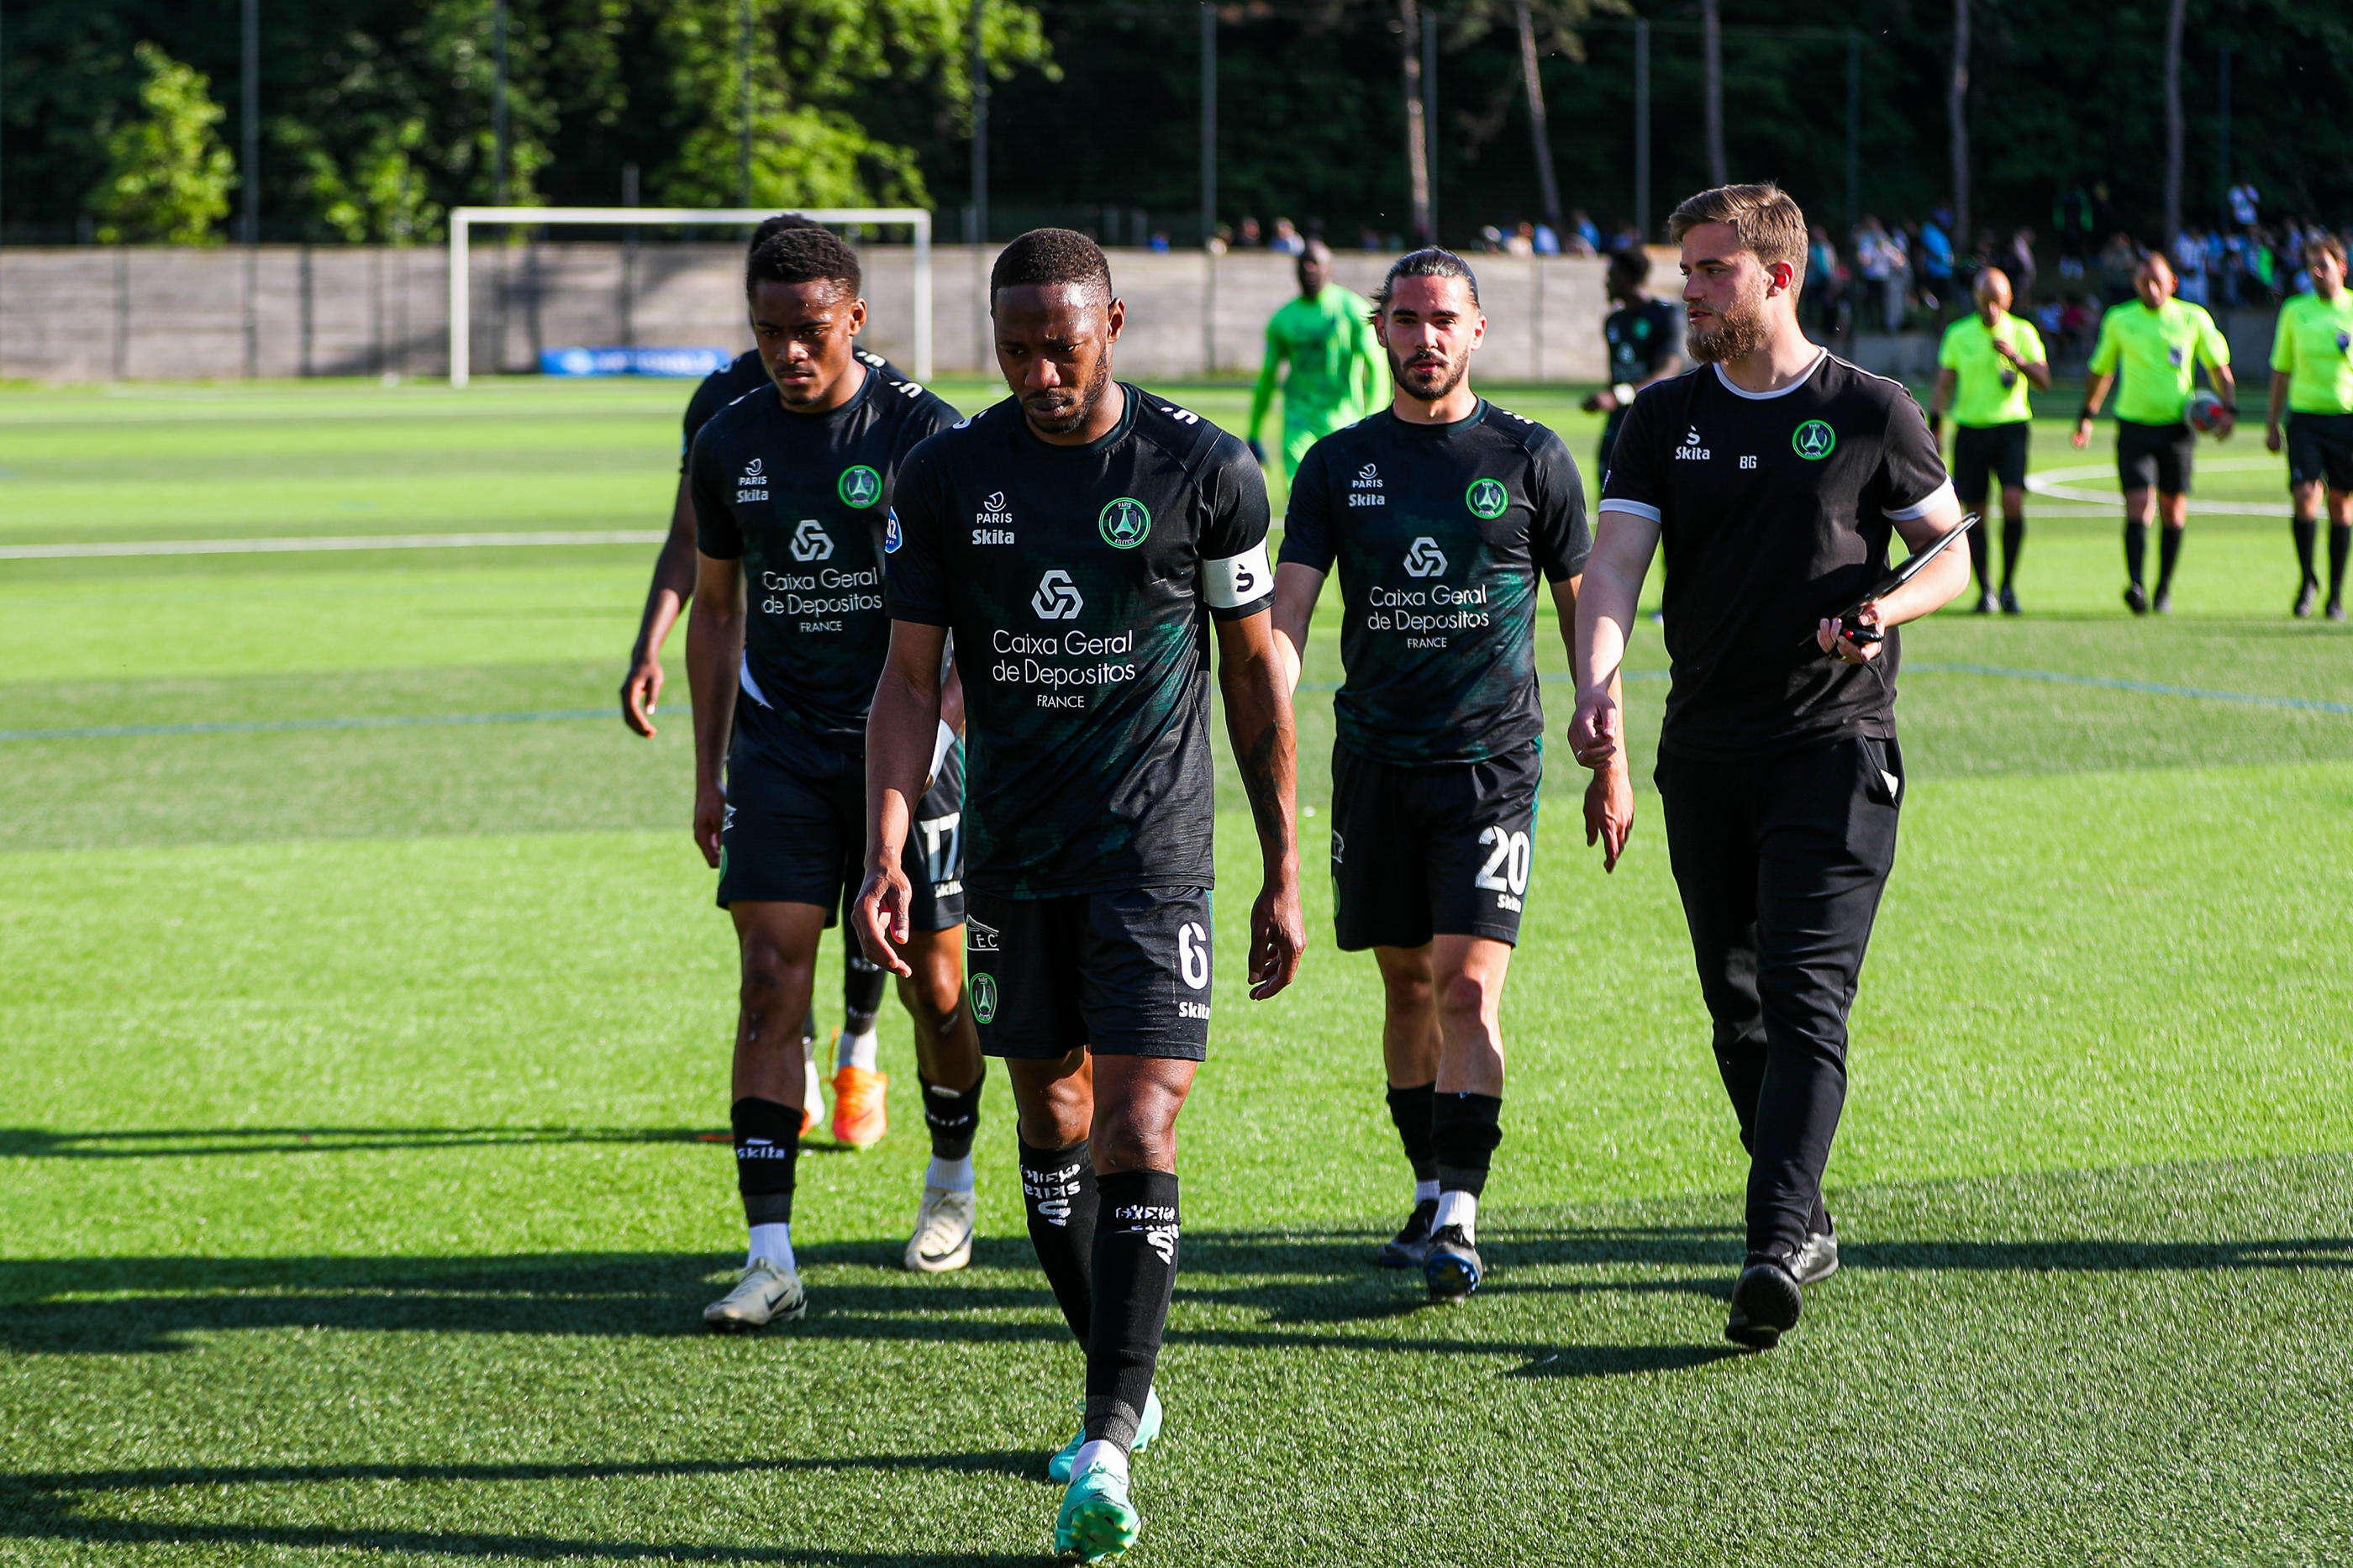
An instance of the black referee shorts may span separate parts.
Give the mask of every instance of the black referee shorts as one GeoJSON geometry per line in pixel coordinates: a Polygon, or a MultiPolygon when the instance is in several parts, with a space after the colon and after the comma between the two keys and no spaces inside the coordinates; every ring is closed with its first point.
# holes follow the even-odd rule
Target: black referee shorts
{"type": "Polygon", "coordinates": [[[1541,766],[1539,743],[1534,740],[1502,755],[1477,763],[1406,767],[1366,758],[1337,743],[1334,750],[1332,860],[1337,946],[1350,952],[1378,946],[1418,948],[1438,934],[1478,936],[1515,944],[1530,880],[1541,766]]]}
{"type": "Polygon", "coordinates": [[[2117,423],[2116,453],[2120,487],[2125,490],[2155,488],[2160,494],[2185,495],[2190,492],[2195,457],[2195,433],[2186,422],[2158,426],[2119,419],[2117,423]]]}
{"type": "Polygon", "coordinates": [[[1211,997],[1211,893],[1208,888],[1185,885],[1015,899],[976,889],[969,895],[965,957],[969,1002],[984,1055],[1020,1059],[1057,1059],[1083,1046],[1093,1053],[1201,1061],[1207,1055],[1211,997]]]}
{"type": "MultiPolygon", "coordinates": [[[[731,742],[717,903],[786,900],[825,908],[828,927],[862,881],[866,805],[864,758],[785,733],[775,717],[745,714],[731,742]]],[[[925,932],[952,929],[965,921],[961,822],[963,779],[961,747],[955,747],[920,803],[902,863],[912,886],[911,929],[925,932]]],[[[739,695],[739,709],[752,700],[739,695]]]]}
{"type": "Polygon", "coordinates": [[[1984,426],[1959,426],[1956,431],[1952,479],[1957,495],[1966,510],[1981,509],[1989,495],[1989,476],[2005,489],[2024,487],[2031,440],[2031,423],[2025,420],[1984,426]]]}
{"type": "Polygon", "coordinates": [[[2353,414],[2294,413],[2289,414],[2284,429],[2290,486],[2324,482],[2332,490],[2353,493],[2353,414]]]}

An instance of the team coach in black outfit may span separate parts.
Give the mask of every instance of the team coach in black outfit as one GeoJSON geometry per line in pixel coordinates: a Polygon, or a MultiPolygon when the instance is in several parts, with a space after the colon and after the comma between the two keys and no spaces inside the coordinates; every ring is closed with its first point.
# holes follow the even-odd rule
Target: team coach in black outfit
{"type": "Polygon", "coordinates": [[[1841,624],[1835,617],[1885,572],[1892,532],[1916,552],[1960,523],[1962,515],[1921,411],[1900,384],[1860,370],[1805,339],[1795,309],[1807,251],[1807,225],[1796,203],[1770,184],[1703,191],[1674,211],[1669,235],[1682,248],[1688,345],[1697,368],[1641,393],[1613,451],[1576,620],[1578,706],[1569,739],[1587,767],[1610,766],[1625,738],[1611,691],[1652,554],[1664,542],[1663,623],[1672,675],[1656,770],[1672,868],[1687,916],[1719,1068],[1752,1159],[1746,1201],[1746,1258],[1733,1293],[1727,1338],[1766,1349],[1799,1320],[1802,1288],[1836,1269],[1836,1241],[1820,1186],[1845,1092],[1846,1018],[1894,848],[1905,782],[1894,721],[1898,625],[1934,612],[1968,584],[1968,552],[1948,550],[1904,586],[1841,624]]]}

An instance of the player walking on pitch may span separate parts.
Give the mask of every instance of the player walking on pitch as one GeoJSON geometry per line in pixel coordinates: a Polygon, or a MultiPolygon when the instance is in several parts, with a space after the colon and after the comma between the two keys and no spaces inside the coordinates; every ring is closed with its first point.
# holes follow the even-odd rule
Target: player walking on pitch
{"type": "Polygon", "coordinates": [[[2327,486],[2329,518],[2327,619],[2346,619],[2343,592],[2348,552],[2353,552],[2353,293],[2346,288],[2347,255],[2342,241],[2329,235],[2308,239],[2303,255],[2313,281],[2313,292],[2288,300],[2279,315],[2271,363],[2274,371],[2264,438],[2268,451],[2287,450],[2295,543],[2302,576],[2292,613],[2299,618],[2312,614],[2319,585],[2314,564],[2322,488],[2327,486]],[[2282,409],[2288,410],[2283,441],[2282,409]]]}
{"type": "Polygon", "coordinates": [[[1956,426],[1952,472],[1957,498],[1965,511],[1984,512],[1989,479],[1999,479],[2003,519],[2001,578],[1999,597],[1993,585],[1991,550],[1982,525],[1967,538],[1979,592],[1975,613],[2021,613],[2013,582],[2025,535],[2025,483],[2032,425],[2028,389],[2050,389],[2051,374],[2042,341],[2032,322],[2010,313],[2012,296],[2009,278],[1990,266],[1979,272],[1973,286],[1976,310],[1946,329],[1938,351],[1939,374],[1931,398],[1928,425],[1932,436],[1941,436],[1941,416],[1950,407],[1956,426]]]}
{"type": "Polygon", "coordinates": [[[1918,551],[1960,523],[1962,514],[1920,410],[1898,383],[1865,373],[1806,340],[1796,315],[1808,231],[1798,205],[1770,184],[1703,191],[1675,209],[1669,233],[1681,245],[1690,353],[1703,365],[1639,397],[1604,483],[1597,532],[1579,596],[1574,663],[1579,696],[1571,744],[1588,767],[1620,765],[1626,730],[1611,681],[1620,667],[1651,558],[1664,542],[1663,626],[1672,673],[1656,771],[1672,871],[1683,899],[1721,1074],[1749,1152],[1746,1261],[1734,1289],[1726,1337],[1752,1348],[1768,1348],[1799,1319],[1803,1289],[1837,1268],[1836,1237],[1820,1187],[1845,1094],[1846,1019],[1894,849],[1905,779],[1893,719],[1898,625],[1933,612],[1968,585],[1968,564],[1950,550],[1846,625],[1834,618],[1883,574],[1892,532],[1918,551]]]}
{"type": "Polygon", "coordinates": [[[2116,305],[2104,313],[2090,365],[2091,376],[2071,441],[2078,450],[2087,447],[2094,418],[2111,386],[2123,378],[2117,399],[2117,462],[2125,510],[2124,545],[2129,581],[2123,596],[2133,614],[2171,612],[2171,587],[2185,532],[2197,437],[2185,417],[2198,364],[2203,363],[2224,407],[2219,433],[2227,437],[2235,419],[2235,389],[2226,342],[2204,307],[2175,299],[2176,275],[2164,255],[2152,251],[2135,273],[2136,300],[2116,305]],[[2159,580],[2153,602],[2143,585],[2152,488],[2161,528],[2159,580]]]}
{"type": "Polygon", "coordinates": [[[1299,297],[1280,307],[1267,324],[1265,358],[1253,392],[1248,427],[1250,450],[1262,463],[1266,457],[1259,437],[1280,377],[1283,402],[1282,462],[1287,481],[1308,449],[1324,435],[1348,426],[1377,405],[1378,354],[1366,319],[1370,305],[1360,296],[1331,281],[1333,255],[1322,240],[1310,240],[1296,260],[1299,297]]]}
{"type": "MultiPolygon", "coordinates": [[[[746,264],[750,320],[774,388],[731,402],[698,433],[688,462],[697,531],[698,583],[687,634],[696,761],[694,833],[738,934],[742,974],[731,1121],[750,1247],[735,1288],[704,1312],[713,1328],[752,1329],[806,1309],[789,1237],[806,1060],[797,1026],[808,1005],[820,933],[839,906],[862,849],[864,722],[890,635],[881,591],[882,537],[892,488],[906,453],[955,417],[950,406],[912,382],[886,383],[855,358],[851,345],[865,316],[857,257],[829,232],[807,227],[774,234],[746,264]]],[[[956,747],[946,725],[935,724],[908,874],[920,885],[901,963],[934,1150],[906,1264],[922,1271],[962,1267],[969,1256],[975,1211],[971,1156],[983,1068],[963,1005],[956,747]]]]}
{"type": "MultiPolygon", "coordinates": [[[[671,629],[691,598],[696,578],[695,522],[688,480],[688,462],[697,433],[719,411],[748,393],[773,391],[765,359],[755,347],[704,378],[691,395],[684,416],[679,480],[667,536],[659,550],[621,696],[623,721],[633,732],[649,739],[655,732],[654,717],[665,678],[659,656],[671,629]]],[[[835,1044],[833,1131],[836,1141],[862,1148],[878,1141],[887,1131],[886,1078],[878,1068],[876,1027],[885,978],[853,939],[843,942],[843,1026],[835,1044]]],[[[807,1061],[803,1135],[815,1125],[828,1081],[816,1058],[817,1023],[813,1008],[805,1016],[802,1033],[807,1061]]],[[[747,256],[776,232],[822,226],[798,214],[781,214],[763,221],[754,228],[747,256]]],[[[853,357],[886,384],[911,383],[913,379],[881,356],[854,345],[853,357]]]]}
{"type": "MultiPolygon", "coordinates": [[[[1480,398],[1467,374],[1486,327],[1472,269],[1453,253],[1430,247],[1395,262],[1377,297],[1374,322],[1396,389],[1389,407],[1318,442],[1307,454],[1291,489],[1273,611],[1278,644],[1295,688],[1316,599],[1336,560],[1345,605],[1342,653],[1347,677],[1337,695],[1331,858],[1340,948],[1375,951],[1387,1001],[1382,1039],[1389,1109],[1415,1177],[1411,1216],[1377,1257],[1385,1267],[1419,1267],[1434,1300],[1462,1300],[1480,1284],[1475,1214],[1500,1132],[1504,1069],[1500,1003],[1530,883],[1543,727],[1534,638],[1539,574],[1548,584],[1567,641],[1589,540],[1583,487],[1574,461],[1555,432],[1480,398]]],[[[1588,839],[1602,836],[1613,868],[1632,813],[1623,761],[1595,774],[1585,801],[1588,839]]]]}
{"type": "Polygon", "coordinates": [[[1259,836],[1264,878],[1250,921],[1250,994],[1268,998],[1290,983],[1302,948],[1290,699],[1271,630],[1264,479],[1240,442],[1190,412],[1111,377],[1111,353],[1126,317],[1099,247],[1069,230],[1037,229],[1016,240],[995,260],[989,290],[998,363],[1013,395],[922,445],[902,473],[887,570],[892,645],[869,721],[869,866],[857,921],[871,954],[897,969],[913,901],[902,859],[940,704],[940,650],[952,629],[969,714],[968,892],[972,1010],[985,1053],[1004,1058],[1017,1102],[1028,1226],[1044,1272],[1086,1359],[1082,1430],[1049,1465],[1069,1482],[1055,1528],[1055,1547],[1095,1562],[1131,1544],[1142,1522],[1130,1500],[1129,1460],[1161,1424],[1154,1374],[1176,1268],[1180,1219],[1174,1125],[1207,1048],[1211,1005],[1212,796],[1208,689],[1212,626],[1226,717],[1259,836]]]}
{"type": "Polygon", "coordinates": [[[1651,298],[1646,290],[1651,262],[1640,247],[1629,247],[1611,254],[1605,279],[1606,292],[1615,307],[1605,319],[1603,331],[1612,384],[1587,397],[1581,405],[1586,412],[1607,415],[1598,453],[1601,468],[1606,471],[1613,445],[1635,397],[1649,386],[1681,371],[1679,311],[1669,302],[1651,298]]]}

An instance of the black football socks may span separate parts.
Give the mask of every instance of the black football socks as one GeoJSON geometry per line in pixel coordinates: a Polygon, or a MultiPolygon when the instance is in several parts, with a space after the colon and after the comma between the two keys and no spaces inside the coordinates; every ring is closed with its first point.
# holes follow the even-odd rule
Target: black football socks
{"type": "Polygon", "coordinates": [[[1438,1164],[1434,1139],[1434,1083],[1408,1087],[1388,1086],[1387,1092],[1388,1106],[1405,1153],[1418,1185],[1437,1181],[1438,1164]]]}
{"type": "Polygon", "coordinates": [[[731,1109],[731,1122],[739,1190],[749,1226],[790,1223],[802,1117],[802,1110],[761,1098],[747,1097],[735,1100],[731,1109]]]}
{"type": "Polygon", "coordinates": [[[2316,549],[2318,539],[2319,526],[2317,518],[2294,517],[2292,521],[2292,534],[2299,566],[2301,585],[2317,586],[2318,577],[2316,569],[2316,549]]]}
{"type": "Polygon", "coordinates": [[[2006,593],[2013,591],[2015,575],[2021,554],[2026,530],[2026,521],[2023,516],[2005,517],[2002,537],[2003,563],[2001,589],[2006,593]]]}
{"type": "Polygon", "coordinates": [[[2329,563],[2329,599],[2332,604],[2341,603],[2349,554],[2353,554],[2353,527],[2332,525],[2329,531],[2328,547],[2329,563]]]}
{"type": "Polygon", "coordinates": [[[2129,582],[2137,586],[2144,584],[2147,551],[2147,527],[2146,523],[2127,521],[2124,526],[2124,549],[2129,582]]]}
{"type": "Polygon", "coordinates": [[[2157,594],[2161,598],[2168,596],[2182,547],[2186,529],[2167,526],[2159,530],[2159,575],[2157,594]]]}
{"type": "MultiPolygon", "coordinates": [[[[923,1092],[922,1101],[934,1160],[951,1163],[968,1159],[978,1126],[978,1110],[986,1078],[985,1068],[968,1089],[958,1090],[945,1088],[918,1075],[923,1092]]],[[[1023,1169],[1026,1176],[1029,1168],[1024,1149],[1023,1169]]]]}
{"type": "Polygon", "coordinates": [[[1041,1150],[1018,1142],[1018,1158],[1029,1231],[1037,1257],[1071,1330],[1082,1345],[1088,1345],[1093,1316],[1093,1273],[1100,1194],[1086,1142],[1060,1150],[1041,1150]]]}
{"type": "Polygon", "coordinates": [[[1179,1240],[1179,1181],[1176,1173],[1142,1170],[1113,1173],[1098,1177],[1101,1210],[1094,1235],[1093,1284],[1095,1296],[1085,1379],[1084,1433],[1088,1440],[1111,1442],[1124,1451],[1133,1446],[1151,1389],[1173,1291],[1179,1240]]]}
{"type": "Polygon", "coordinates": [[[886,981],[885,971],[867,959],[856,937],[845,941],[845,964],[843,986],[846,1033],[856,1037],[872,1033],[882,1002],[886,981]]]}
{"type": "Polygon", "coordinates": [[[1467,1236],[1475,1235],[1475,1212],[1495,1149],[1500,1142],[1500,1097],[1472,1093],[1442,1093],[1434,1095],[1433,1137],[1440,1189],[1440,1205],[1434,1229],[1460,1224],[1467,1236]]]}

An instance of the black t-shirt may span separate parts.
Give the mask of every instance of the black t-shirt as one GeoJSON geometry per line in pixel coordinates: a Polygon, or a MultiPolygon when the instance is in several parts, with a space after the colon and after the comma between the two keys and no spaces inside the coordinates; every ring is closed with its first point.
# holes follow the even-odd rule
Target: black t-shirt
{"type": "Polygon", "coordinates": [[[1337,560],[1345,614],[1341,647],[1347,678],[1335,700],[1340,740],[1357,754],[1406,766],[1479,762],[1517,747],[1543,731],[1534,654],[1537,571],[1555,583],[1581,573],[1591,544],[1582,480],[1565,446],[1551,429],[1481,400],[1470,416],[1445,426],[1413,425],[1386,409],[1317,442],[1303,461],[1291,489],[1281,559],[1328,573],[1337,560]]]}
{"type": "Polygon", "coordinates": [[[1677,352],[1682,313],[1672,302],[1650,298],[1637,304],[1614,310],[1605,318],[1604,331],[1609,356],[1609,378],[1612,383],[1635,384],[1655,374],[1667,358],[1677,352]]]}
{"type": "MultiPolygon", "coordinates": [[[[695,437],[702,426],[722,409],[751,391],[771,388],[773,384],[757,351],[749,349],[725,366],[706,375],[691,396],[684,416],[681,468],[684,473],[695,437]]],[[[853,356],[871,373],[879,374],[886,383],[914,384],[911,377],[885,359],[862,348],[853,348],[853,356]]]]}
{"type": "Polygon", "coordinates": [[[1662,616],[1673,677],[1660,744],[1685,756],[1753,756],[1846,735],[1891,737],[1900,643],[1892,630],[1877,660],[1852,666],[1820,653],[1808,639],[1817,622],[1860,596],[1886,569],[1893,521],[1923,515],[1949,484],[1920,408],[1902,385],[1824,353],[1805,379],[1778,394],[1753,395],[1736,390],[1713,363],[1659,383],[1640,394],[1613,450],[1599,508],[1647,515],[1661,523],[1665,565],[1662,616]]]}
{"type": "Polygon", "coordinates": [[[883,535],[901,465],[915,445],[956,419],[954,408],[912,382],[887,382],[871,369],[850,401],[823,415],[791,413],[775,393],[742,396],[723,408],[701,429],[690,456],[689,480],[702,554],[741,561],[745,583],[746,623],[742,684],[744,697],[809,735],[840,748],[862,752],[867,714],[887,653],[890,633],[881,584],[883,535]]]}
{"type": "Polygon", "coordinates": [[[1270,518],[1262,475],[1240,441],[1203,419],[1135,386],[1121,383],[1126,403],[1119,426],[1086,447],[1056,447],[1038,438],[1009,398],[920,446],[902,471],[886,577],[893,618],[951,628],[968,713],[965,823],[968,885],[1003,896],[1036,897],[1146,886],[1204,886],[1213,883],[1208,615],[1231,619],[1265,610],[1273,586],[1263,543],[1270,518]]]}

